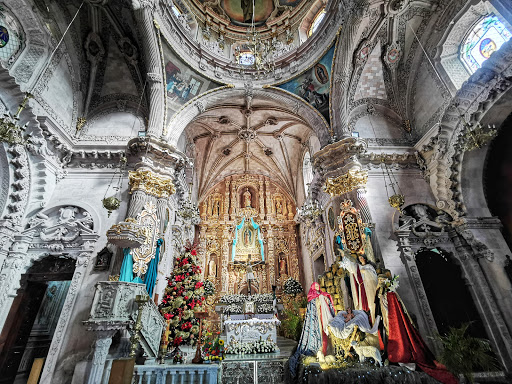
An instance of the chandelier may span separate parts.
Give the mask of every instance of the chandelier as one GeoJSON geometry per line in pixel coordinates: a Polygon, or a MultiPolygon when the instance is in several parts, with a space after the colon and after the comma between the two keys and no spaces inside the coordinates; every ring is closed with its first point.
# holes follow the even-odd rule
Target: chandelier
{"type": "Polygon", "coordinates": [[[382,167],[386,191],[388,199],[390,206],[400,211],[405,202],[405,197],[402,192],[396,179],[392,171],[383,161],[382,163],[382,167]],[[390,197],[390,192],[393,194],[390,197]]]}
{"type": "Polygon", "coordinates": [[[254,11],[255,11],[255,0],[252,0],[252,19],[251,26],[247,29],[246,36],[246,41],[240,45],[235,47],[234,54],[235,60],[235,64],[239,66],[242,73],[246,69],[251,69],[264,74],[274,71],[275,67],[274,59],[277,46],[277,37],[273,36],[271,41],[262,39],[260,32],[256,31],[254,11]]]}
{"type": "Polygon", "coordinates": [[[473,126],[468,123],[463,113],[460,113],[460,117],[463,127],[463,132],[461,136],[463,144],[462,144],[464,151],[470,151],[481,148],[487,144],[496,137],[498,132],[495,125],[488,125],[486,128],[479,123],[473,126]]]}
{"type": "Polygon", "coordinates": [[[315,199],[310,200],[308,199],[298,211],[299,215],[304,219],[308,221],[312,221],[316,219],[317,217],[321,215],[322,211],[322,208],[319,202],[315,199]]]}
{"type": "Polygon", "coordinates": [[[26,93],[24,98],[22,102],[19,106],[17,111],[15,115],[11,115],[8,111],[4,116],[0,118],[0,141],[9,145],[21,144],[25,144],[26,140],[24,139],[23,134],[25,130],[27,123],[23,126],[19,126],[19,116],[21,112],[25,107],[27,102],[33,96],[29,93],[26,93]]]}

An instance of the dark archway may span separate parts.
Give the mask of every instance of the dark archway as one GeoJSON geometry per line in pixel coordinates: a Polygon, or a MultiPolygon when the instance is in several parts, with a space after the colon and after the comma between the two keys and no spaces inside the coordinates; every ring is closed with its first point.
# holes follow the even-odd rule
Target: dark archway
{"type": "Polygon", "coordinates": [[[509,247],[512,248],[512,151],[509,150],[512,143],[512,114],[510,114],[501,126],[498,137],[491,142],[487,155],[483,177],[484,191],[488,206],[493,216],[497,216],[503,224],[503,228],[502,232],[509,247]]]}
{"type": "Polygon", "coordinates": [[[62,257],[50,256],[34,263],[30,269],[21,277],[21,286],[13,303],[0,337],[0,383],[12,383],[16,380],[27,380],[34,358],[46,358],[60,314],[75,268],[75,260],[62,257]]]}
{"type": "Polygon", "coordinates": [[[471,322],[469,332],[476,337],[488,338],[481,319],[468,288],[463,279],[460,267],[454,263],[452,257],[441,250],[425,250],[419,251],[416,255],[416,262],[429,303],[431,309],[440,335],[447,333],[450,327],[458,327],[462,324],[471,322]]]}

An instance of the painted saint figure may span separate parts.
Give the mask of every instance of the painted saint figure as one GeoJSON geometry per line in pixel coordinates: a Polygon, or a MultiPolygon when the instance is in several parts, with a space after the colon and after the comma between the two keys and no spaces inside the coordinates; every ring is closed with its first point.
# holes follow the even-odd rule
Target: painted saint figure
{"type": "Polygon", "coordinates": [[[243,15],[244,23],[250,23],[252,22],[253,14],[253,0],[241,0],[241,8],[243,12],[243,15]]]}

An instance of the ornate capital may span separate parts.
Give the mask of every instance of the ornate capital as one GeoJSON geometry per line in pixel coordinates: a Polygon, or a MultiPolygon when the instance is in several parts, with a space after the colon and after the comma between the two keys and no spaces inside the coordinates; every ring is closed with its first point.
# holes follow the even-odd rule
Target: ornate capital
{"type": "Polygon", "coordinates": [[[140,190],[148,194],[161,198],[166,198],[175,193],[176,190],[172,181],[170,178],[158,175],[151,171],[146,170],[129,171],[129,184],[131,187],[131,193],[135,191],[140,190]]]}
{"type": "Polygon", "coordinates": [[[366,186],[368,175],[367,171],[361,170],[351,170],[344,174],[339,176],[335,178],[328,178],[324,187],[324,191],[328,193],[332,196],[340,196],[343,194],[359,188],[363,188],[366,186]]]}
{"type": "Polygon", "coordinates": [[[161,83],[162,81],[162,76],[158,73],[152,72],[148,72],[147,75],[148,80],[152,81],[150,82],[154,82],[161,83]]]}

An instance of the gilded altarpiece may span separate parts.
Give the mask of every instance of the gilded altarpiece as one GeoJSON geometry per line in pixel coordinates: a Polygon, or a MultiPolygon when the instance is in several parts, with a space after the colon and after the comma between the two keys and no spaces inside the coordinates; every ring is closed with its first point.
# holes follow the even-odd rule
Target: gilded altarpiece
{"type": "Polygon", "coordinates": [[[272,292],[272,284],[280,288],[289,275],[299,280],[299,273],[296,224],[294,220],[296,209],[295,202],[284,189],[265,176],[251,175],[229,176],[209,191],[201,200],[200,207],[201,222],[199,226],[199,256],[202,261],[205,278],[216,284],[216,297],[208,300],[212,302],[222,294],[247,293],[247,281],[246,276],[247,264],[251,264],[257,283],[250,286],[252,293],[265,293],[272,292]]]}

